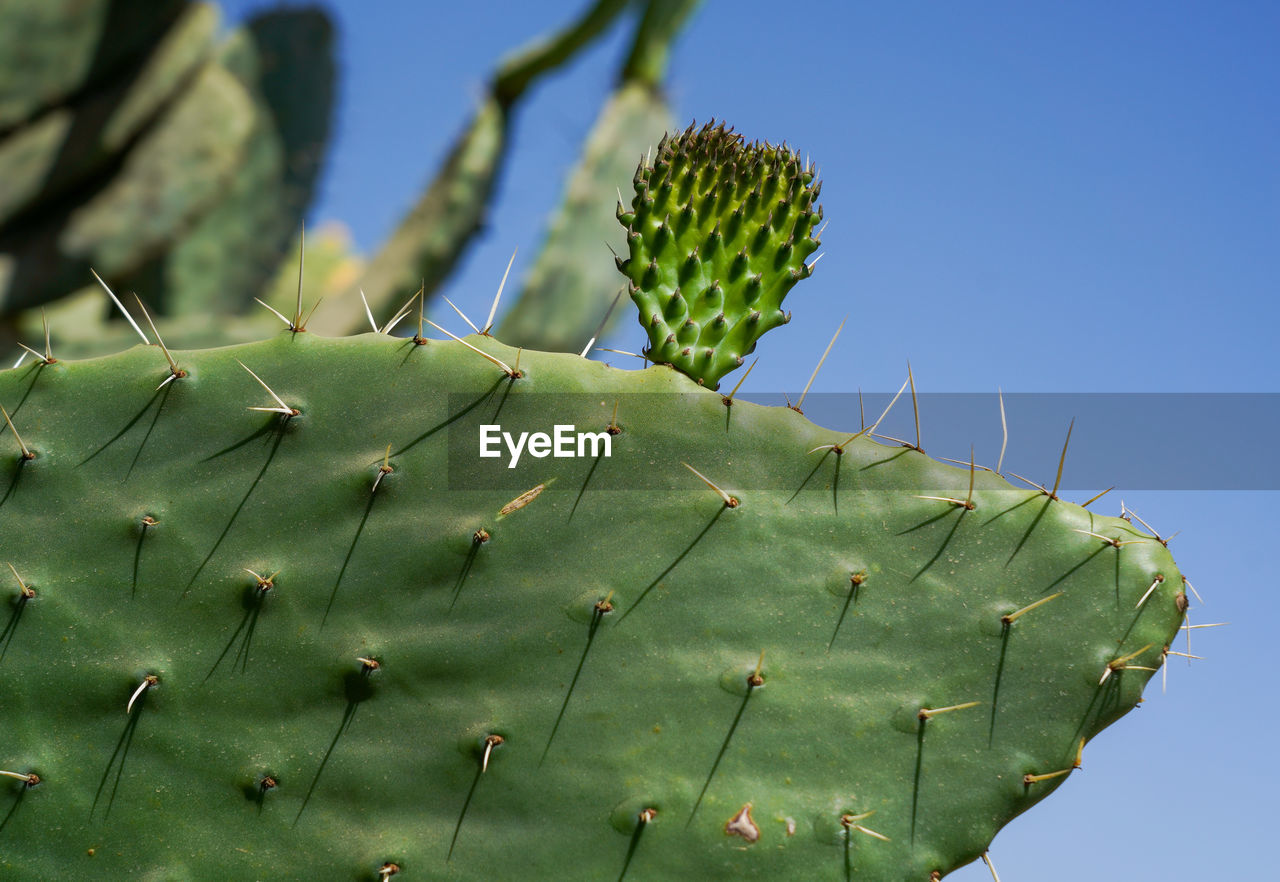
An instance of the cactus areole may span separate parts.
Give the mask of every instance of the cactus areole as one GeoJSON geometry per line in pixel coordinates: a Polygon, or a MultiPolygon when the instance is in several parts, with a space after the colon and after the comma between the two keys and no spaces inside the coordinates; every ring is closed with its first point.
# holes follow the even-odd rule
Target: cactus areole
{"type": "Polygon", "coordinates": [[[779,304],[812,250],[817,184],[793,154],[707,127],[668,139],[637,177],[628,271],[655,356],[676,365],[624,372],[577,356],[514,350],[488,337],[422,341],[374,333],[340,340],[287,331],[260,343],[172,353],[149,344],[94,361],[34,360],[0,373],[0,574],[0,877],[35,879],[589,879],[930,880],[980,857],[1001,826],[1059,786],[1081,764],[1087,740],[1134,707],[1184,619],[1183,581],[1163,542],[1129,523],[1008,482],[993,472],[931,460],[915,447],[888,447],[851,428],[823,429],[791,409],[725,402],[711,387],[783,315],[779,304]],[[594,439],[575,456],[480,456],[482,432],[532,437],[559,425],[594,439]]]}

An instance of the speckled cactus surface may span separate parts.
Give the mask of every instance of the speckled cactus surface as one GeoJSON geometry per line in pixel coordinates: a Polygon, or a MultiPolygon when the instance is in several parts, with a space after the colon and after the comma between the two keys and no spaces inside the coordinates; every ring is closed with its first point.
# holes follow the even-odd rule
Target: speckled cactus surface
{"type": "Polygon", "coordinates": [[[480,335],[462,342],[402,340],[374,334],[339,341],[288,331],[261,343],[175,355],[177,378],[155,345],[85,362],[34,362],[0,373],[0,440],[0,701],[0,876],[30,879],[859,879],[928,881],[977,858],[1003,824],[1054,790],[1088,754],[1085,742],[1134,706],[1183,618],[1183,581],[1163,544],[1127,523],[966,468],[813,424],[792,410],[734,403],[665,366],[625,372],[573,356],[519,352],[480,335]],[[511,433],[569,426],[592,437],[563,456],[480,457],[482,432],[494,424],[511,433]]]}

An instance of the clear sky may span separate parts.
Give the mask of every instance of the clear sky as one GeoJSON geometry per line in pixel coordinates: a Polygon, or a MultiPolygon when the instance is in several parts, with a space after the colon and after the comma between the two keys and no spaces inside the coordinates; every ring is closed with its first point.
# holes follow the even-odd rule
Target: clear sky
{"type": "MultiPolygon", "coordinates": [[[[746,389],[762,393],[800,390],[842,316],[849,322],[814,386],[815,391],[896,390],[909,361],[923,390],[949,392],[1276,392],[1280,284],[1280,4],[1260,2],[882,3],[706,0],[675,49],[670,90],[679,120],[727,119],[750,138],[789,141],[821,164],[828,226],[818,272],[787,299],[795,320],[765,339],[746,389]]],[[[1170,547],[1208,604],[1192,606],[1192,621],[1232,621],[1231,628],[1197,632],[1206,661],[1173,666],[1166,696],[1154,680],[1143,706],[1090,744],[1082,771],[996,839],[991,852],[1004,882],[1075,882],[1080,879],[1179,882],[1258,878],[1273,871],[1268,847],[1275,825],[1277,690],[1271,626],[1280,620],[1277,579],[1262,552],[1277,545],[1276,492],[1155,491],[1123,487],[1125,501],[1162,533],[1185,530],[1170,547]]],[[[370,251],[414,200],[469,115],[479,87],[500,55],[572,16],[585,1],[449,3],[335,0],[343,77],[335,140],[311,223],[340,218],[370,251]]],[[[516,117],[513,154],[486,230],[447,293],[469,313],[483,315],[513,247],[517,275],[532,262],[545,219],[612,80],[628,35],[618,27],[577,63],[540,84],[516,117]]],[[[1206,460],[1239,457],[1240,426],[1199,421],[1193,417],[1159,422],[1113,442],[1130,450],[1158,449],[1166,437],[1198,437],[1206,460]]],[[[1041,479],[1051,479],[1057,450],[1037,451],[1041,479]]],[[[979,863],[948,878],[966,882],[991,878],[979,863]]],[[[225,2],[231,20],[266,3],[225,2]]],[[[931,448],[925,412],[925,446],[934,454],[964,457],[966,450],[931,448]]],[[[615,345],[638,350],[639,329],[629,329],[615,345]]],[[[1097,505],[1118,514],[1117,492],[1097,505]]]]}

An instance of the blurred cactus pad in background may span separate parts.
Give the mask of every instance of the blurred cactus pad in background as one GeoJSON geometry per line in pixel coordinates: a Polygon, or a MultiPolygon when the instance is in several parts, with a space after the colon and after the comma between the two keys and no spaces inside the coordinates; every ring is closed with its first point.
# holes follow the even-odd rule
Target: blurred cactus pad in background
{"type": "Polygon", "coordinates": [[[6,315],[61,298],[83,286],[90,266],[111,281],[136,291],[161,315],[243,311],[276,271],[309,203],[328,139],[334,84],[331,26],[322,12],[303,10],[263,13],[223,39],[218,37],[218,9],[205,3],[42,2],[17,0],[0,5],[4,34],[14,45],[0,48],[0,64],[6,65],[0,96],[0,176],[8,183],[0,203],[0,310],[6,315]],[[28,83],[39,70],[59,81],[28,83]]]}
{"type": "MultiPolygon", "coordinates": [[[[53,325],[72,355],[111,352],[128,338],[88,286],[91,268],[114,288],[138,293],[174,345],[206,345],[258,337],[272,320],[255,299],[284,312],[294,293],[272,282],[287,262],[296,267],[299,226],[313,198],[331,128],[337,85],[333,27],[323,10],[296,6],[257,14],[228,34],[220,35],[218,9],[212,3],[7,0],[0,4],[0,181],[0,339],[12,345],[23,329],[39,328],[41,305],[76,318],[53,325]]],[[[674,124],[662,87],[670,46],[697,0],[599,0],[561,30],[505,57],[494,69],[473,114],[435,176],[383,246],[365,260],[354,254],[311,267],[310,289],[330,295],[311,325],[317,332],[348,333],[364,325],[359,311],[348,308],[362,294],[375,312],[391,311],[421,287],[430,298],[446,280],[479,231],[510,149],[510,118],[533,82],[570,61],[624,13],[635,22],[632,44],[547,232],[542,253],[504,319],[503,337],[521,346],[577,351],[605,319],[620,283],[607,261],[587,259],[627,245],[610,206],[642,154],[674,124]]]]}
{"type": "Polygon", "coordinates": [[[1085,760],[1088,741],[1137,705],[1185,620],[1188,586],[1159,535],[1059,497],[1064,445],[1055,481],[1015,487],[991,464],[939,461],[867,424],[824,429],[794,407],[762,407],[717,389],[769,331],[789,320],[782,299],[813,272],[822,212],[816,168],[792,148],[747,140],[724,125],[674,126],[662,87],[669,47],[696,1],[597,2],[560,30],[499,62],[443,166],[382,248],[362,258],[335,227],[300,234],[330,133],[335,87],[334,30],[323,12],[299,7],[259,14],[225,35],[209,3],[0,0],[0,181],[0,322],[19,364],[0,372],[0,701],[0,870],[28,879],[848,879],[929,881],[982,858],[999,828],[1059,787],[1085,760]],[[428,304],[476,234],[508,152],[510,116],[533,81],[572,58],[622,15],[634,23],[630,49],[511,307],[458,337],[427,319],[428,304]],[[642,369],[622,370],[589,359],[593,344],[632,308],[648,338],[642,369]],[[324,292],[303,299],[304,273],[324,292]]]}

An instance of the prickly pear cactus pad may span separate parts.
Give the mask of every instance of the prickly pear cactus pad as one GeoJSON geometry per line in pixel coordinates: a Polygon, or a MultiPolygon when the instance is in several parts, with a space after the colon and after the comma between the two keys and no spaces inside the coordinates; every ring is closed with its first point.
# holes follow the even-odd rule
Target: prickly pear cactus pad
{"type": "Polygon", "coordinates": [[[339,341],[288,331],[267,342],[174,355],[177,376],[154,345],[87,362],[32,363],[0,374],[0,529],[5,602],[0,619],[0,876],[33,879],[596,879],[929,880],[977,858],[1001,826],[1058,787],[1080,763],[1085,742],[1134,706],[1183,617],[1182,580],[1164,545],[1129,524],[973,470],[813,425],[793,410],[733,403],[663,366],[627,373],[569,355],[520,353],[485,337],[424,344],[374,334],[339,341]],[[516,464],[480,455],[480,431],[531,415],[593,435],[591,448],[555,458],[533,436],[516,464]],[[495,466],[520,492],[489,482],[495,466]]]}
{"type": "Polygon", "coordinates": [[[742,137],[722,125],[710,124],[662,139],[650,164],[642,162],[634,178],[635,195],[630,212],[618,205],[618,218],[628,232],[629,258],[619,261],[649,340],[646,354],[653,361],[670,365],[714,389],[720,378],[738,366],[764,333],[790,320],[780,303],[796,282],[813,272],[805,260],[820,244],[812,232],[823,211],[815,205],[821,186],[808,162],[787,148],[758,143],[747,145],[742,137]]]}

